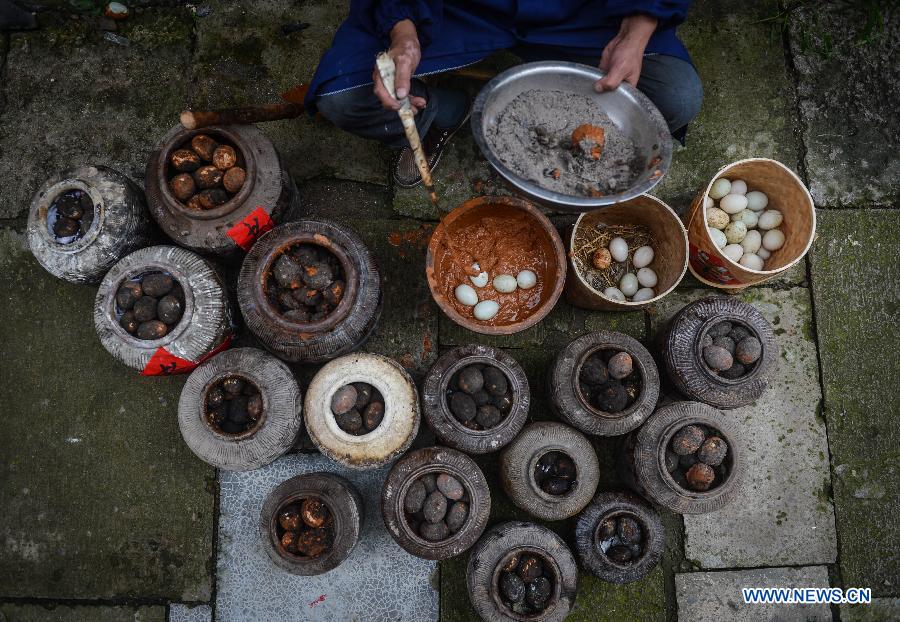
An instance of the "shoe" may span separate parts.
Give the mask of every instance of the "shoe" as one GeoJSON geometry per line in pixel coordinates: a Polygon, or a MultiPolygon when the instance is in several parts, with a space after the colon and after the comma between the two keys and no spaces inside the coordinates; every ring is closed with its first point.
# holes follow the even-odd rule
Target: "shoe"
{"type": "MultiPolygon", "coordinates": [[[[452,137],[468,122],[471,112],[471,105],[462,118],[456,125],[446,129],[440,129],[434,123],[421,141],[427,158],[429,168],[433,173],[440,160],[444,149],[452,137]]],[[[393,178],[396,185],[403,188],[411,188],[419,185],[422,181],[411,147],[407,146],[403,148],[396,160],[393,169],[393,178]]]]}

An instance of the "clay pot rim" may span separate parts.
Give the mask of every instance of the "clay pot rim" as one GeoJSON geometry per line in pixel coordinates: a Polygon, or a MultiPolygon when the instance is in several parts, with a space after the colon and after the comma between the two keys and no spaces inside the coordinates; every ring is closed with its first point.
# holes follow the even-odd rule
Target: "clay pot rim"
{"type": "MultiPolygon", "coordinates": [[[[257,297],[263,302],[258,305],[260,312],[282,330],[305,333],[325,332],[332,329],[345,319],[352,307],[359,287],[359,273],[343,247],[332,243],[330,239],[321,234],[302,231],[292,231],[287,237],[266,249],[258,262],[252,286],[258,288],[257,297]],[[325,317],[314,322],[299,323],[288,320],[270,303],[266,290],[266,282],[277,259],[291,248],[301,244],[311,244],[319,247],[334,255],[338,260],[344,273],[345,291],[340,303],[325,317]]],[[[257,243],[262,243],[270,233],[266,233],[257,243]]]]}
{"type": "Polygon", "coordinates": [[[443,462],[433,462],[421,466],[409,472],[404,479],[396,498],[398,505],[398,522],[401,530],[405,536],[420,546],[435,549],[451,546],[461,539],[473,524],[474,517],[472,509],[476,498],[473,485],[468,480],[463,470],[443,462]],[[412,530],[407,520],[404,505],[407,494],[412,484],[427,473],[446,473],[459,480],[469,498],[469,510],[465,521],[458,531],[447,538],[437,541],[428,540],[412,530]]]}
{"type": "Polygon", "coordinates": [[[592,534],[595,547],[599,554],[603,555],[606,561],[616,567],[626,570],[630,569],[648,556],[651,548],[651,541],[653,538],[650,527],[644,519],[630,508],[624,507],[620,507],[611,510],[601,515],[594,528],[592,534]],[[607,556],[602,550],[599,545],[597,533],[602,523],[607,520],[620,518],[627,517],[636,521],[640,526],[642,530],[643,538],[642,536],[641,554],[637,557],[626,563],[620,563],[607,556]]]}
{"type": "MultiPolygon", "coordinates": [[[[659,293],[650,299],[642,301],[619,301],[610,299],[589,284],[578,269],[576,264],[572,261],[572,272],[579,283],[601,298],[604,303],[637,309],[656,302],[676,289],[683,279],[689,267],[689,240],[687,231],[680,217],[669,205],[658,198],[648,194],[643,194],[628,200],[641,199],[649,200],[663,209],[662,213],[668,215],[677,226],[683,236],[684,250],[681,272],[668,289],[659,293]]],[[[599,211],[602,215],[602,210],[594,210],[580,214],[570,232],[567,246],[570,252],[574,244],[575,235],[583,220],[599,211]]]]}
{"type": "Polygon", "coordinates": [[[166,345],[177,339],[187,328],[195,310],[195,302],[192,289],[184,285],[190,283],[188,276],[183,274],[176,268],[159,264],[154,259],[139,267],[132,268],[122,273],[116,280],[106,304],[106,315],[113,327],[114,332],[127,344],[144,349],[155,349],[166,345]],[[116,293],[123,283],[134,278],[146,276],[155,273],[162,273],[170,275],[182,288],[185,298],[184,308],[181,319],[161,338],[153,340],[145,340],[129,333],[122,328],[116,315],[118,307],[116,300],[116,293]]]}
{"type": "Polygon", "coordinates": [[[459,432],[474,437],[488,437],[498,433],[504,428],[514,424],[513,419],[514,411],[522,406],[523,400],[520,392],[513,390],[513,375],[508,366],[499,360],[486,355],[476,354],[471,354],[462,357],[443,372],[438,387],[440,399],[438,400],[441,413],[449,423],[459,432]],[[475,363],[493,366],[500,371],[506,377],[513,400],[509,412],[504,415],[502,420],[492,428],[480,430],[473,430],[463,425],[449,409],[449,401],[446,396],[450,381],[455,374],[463,368],[475,363]]]}
{"type": "Polygon", "coordinates": [[[301,566],[314,563],[329,555],[334,551],[336,542],[341,533],[339,528],[342,524],[343,519],[340,513],[334,512],[334,503],[329,499],[317,493],[302,491],[296,491],[281,498],[269,521],[269,534],[276,553],[283,559],[290,563],[301,566]],[[308,498],[315,498],[325,504],[332,516],[334,537],[331,547],[316,557],[310,557],[292,553],[284,550],[277,535],[278,531],[278,516],[284,507],[291,504],[308,498]]]}
{"type": "Polygon", "coordinates": [[[448,213],[434,229],[429,242],[426,255],[426,277],[432,297],[441,309],[449,318],[462,327],[477,333],[491,335],[508,335],[526,330],[546,317],[555,306],[563,290],[565,282],[567,266],[566,255],[562,241],[555,227],[546,216],[530,202],[517,197],[495,196],[480,196],[469,199],[448,213]],[[494,205],[501,205],[521,210],[534,219],[541,230],[547,235],[554,250],[552,259],[556,265],[556,276],[554,286],[547,300],[528,317],[521,321],[500,326],[487,326],[476,320],[463,317],[447,301],[445,294],[438,292],[434,272],[434,259],[437,242],[443,235],[446,225],[471,211],[494,205]]]}
{"type": "Polygon", "coordinates": [[[657,456],[657,464],[663,482],[670,488],[691,499],[705,499],[714,498],[728,489],[728,485],[734,475],[739,453],[730,435],[719,427],[704,423],[702,419],[697,417],[689,417],[684,419],[670,423],[659,436],[657,456]],[[711,428],[728,444],[728,452],[723,462],[727,467],[727,475],[724,480],[719,481],[716,486],[705,491],[697,491],[680,486],[665,467],[665,453],[674,434],[681,429],[690,425],[700,425],[711,428]]]}
{"type": "Polygon", "coordinates": [[[561,582],[561,570],[555,558],[539,546],[518,546],[509,549],[500,559],[493,569],[491,581],[491,588],[490,592],[498,609],[513,620],[524,622],[528,622],[541,619],[552,612],[558,605],[562,589],[561,582]],[[500,576],[504,572],[503,568],[513,555],[520,555],[529,554],[539,557],[545,569],[551,569],[553,576],[553,591],[548,600],[548,605],[542,611],[529,615],[521,615],[514,612],[504,603],[500,594],[499,583],[500,576]]]}
{"type": "Polygon", "coordinates": [[[230,442],[240,441],[253,437],[264,426],[270,406],[268,397],[255,380],[249,377],[244,371],[223,370],[213,375],[204,385],[201,390],[200,416],[201,420],[215,437],[230,442]],[[208,395],[214,385],[227,378],[238,378],[253,385],[261,397],[263,403],[261,416],[256,420],[253,426],[242,432],[234,434],[224,432],[218,426],[213,424],[209,419],[206,406],[208,395]]]}
{"type": "Polygon", "coordinates": [[[528,483],[533,492],[546,501],[553,503],[557,503],[569,500],[577,491],[581,482],[579,478],[579,468],[576,460],[567,449],[560,444],[549,444],[541,447],[540,451],[536,451],[530,460],[527,467],[528,471],[528,483]],[[535,478],[535,472],[537,465],[541,458],[547,454],[553,452],[560,453],[564,455],[572,461],[575,467],[575,477],[573,478],[571,487],[566,493],[558,495],[548,493],[543,490],[535,478]]]}
{"type": "Polygon", "coordinates": [[[39,199],[38,215],[39,225],[37,229],[42,238],[56,251],[62,253],[76,253],[91,245],[98,236],[105,218],[105,206],[101,194],[93,187],[78,178],[68,178],[59,181],[43,191],[39,199]],[[70,190],[80,190],[88,194],[91,198],[93,203],[94,217],[87,233],[81,238],[68,243],[60,243],[50,231],[47,222],[50,208],[59,196],[70,190]]]}
{"type": "Polygon", "coordinates": [[[581,403],[591,414],[610,420],[616,420],[630,416],[640,408],[647,396],[647,377],[646,368],[638,355],[634,351],[624,348],[619,344],[603,343],[597,345],[583,353],[574,367],[574,385],[575,393],[581,403]],[[591,355],[606,349],[616,349],[621,352],[625,352],[631,356],[633,363],[637,362],[637,367],[640,372],[641,380],[641,389],[634,401],[630,406],[617,413],[603,411],[593,406],[582,393],[580,383],[580,373],[584,364],[591,355]]]}
{"type": "Polygon", "coordinates": [[[761,373],[762,365],[760,364],[766,352],[766,340],[745,320],[737,315],[732,316],[725,314],[725,316],[710,317],[702,324],[697,336],[697,340],[695,344],[695,353],[697,360],[697,366],[709,381],[723,384],[730,388],[736,387],[753,380],[761,373]],[[724,321],[734,324],[739,324],[753,335],[761,343],[761,354],[753,364],[753,368],[742,376],[734,379],[725,378],[709,368],[704,359],[699,346],[703,339],[714,326],[724,321]]]}
{"type": "Polygon", "coordinates": [[[241,137],[227,126],[210,126],[191,130],[183,128],[160,149],[157,170],[157,179],[163,200],[173,211],[189,219],[198,220],[213,220],[226,216],[242,205],[251,192],[255,180],[257,165],[252,151],[243,141],[241,137]],[[239,192],[221,205],[209,210],[191,210],[171,193],[168,176],[169,160],[172,153],[194,137],[200,134],[219,135],[234,145],[239,157],[243,157],[246,171],[245,181],[239,192]]]}
{"type": "MultiPolygon", "coordinates": [[[[772,164],[780,168],[792,178],[802,190],[811,208],[811,218],[810,235],[803,249],[793,260],[778,268],[770,270],[753,270],[734,261],[721,252],[721,258],[728,265],[755,274],[771,277],[781,273],[796,265],[808,252],[816,238],[816,215],[815,204],[806,186],[796,173],[779,161],[769,158],[755,157],[734,161],[720,168],[710,180],[699,198],[701,207],[700,213],[703,218],[705,227],[706,220],[704,203],[714,182],[734,168],[745,163],[756,162],[772,164]]],[[[757,283],[743,283],[736,286],[714,283],[700,277],[691,267],[691,273],[702,282],[718,288],[738,288],[742,289],[757,283]]]]}

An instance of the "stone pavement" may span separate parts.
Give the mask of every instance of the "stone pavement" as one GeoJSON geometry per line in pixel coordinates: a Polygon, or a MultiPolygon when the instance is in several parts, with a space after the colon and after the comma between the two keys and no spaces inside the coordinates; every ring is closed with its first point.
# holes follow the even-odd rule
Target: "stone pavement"
{"type": "MultiPolygon", "coordinates": [[[[437,565],[408,557],[382,533],[371,497],[372,530],[355,553],[376,569],[389,562],[410,579],[372,598],[354,573],[368,566],[353,564],[310,582],[279,574],[260,557],[252,520],[263,495],[277,481],[308,468],[335,468],[318,457],[293,454],[254,474],[219,473],[196,459],[181,442],[174,412],[184,378],[139,378],[110,358],[95,337],[91,313],[95,287],[64,284],[43,272],[24,247],[25,218],[31,194],[46,177],[69,165],[92,162],[110,165],[142,183],[147,155],[185,105],[201,107],[276,101],[279,92],[308,78],[347,9],[347,1],[230,0],[194,4],[138,0],[132,16],[117,27],[101,20],[95,0],[32,0],[40,6],[38,31],[0,35],[0,406],[0,621],[193,621],[275,619],[476,620],[464,590],[466,555],[437,565]],[[316,586],[326,582],[329,596],[314,608],[316,586]],[[309,27],[284,35],[281,26],[300,23],[309,27]]],[[[807,260],[778,278],[741,294],[773,323],[782,350],[776,383],[757,403],[732,412],[749,440],[749,472],[741,497],[715,514],[683,517],[664,512],[667,544],[661,565],[644,580],[620,587],[583,574],[572,620],[900,620],[900,472],[900,410],[897,324],[900,306],[900,126],[897,122],[899,13],[886,2],[777,3],[773,0],[697,0],[682,34],[704,82],[705,104],[657,194],[680,212],[720,166],[746,156],[776,157],[804,177],[817,205],[818,238],[807,260]],[[871,587],[873,605],[755,606],[741,604],[740,586],[871,587]]],[[[531,420],[552,419],[543,389],[545,366],[569,339],[592,330],[619,330],[650,344],[666,319],[686,302],[715,293],[688,277],[673,295],[643,312],[591,314],[562,303],[538,326],[510,337],[488,338],[465,332],[437,311],[423,277],[424,246],[438,215],[418,192],[391,188],[386,150],[340,133],[319,118],[263,124],[301,188],[306,212],[356,227],[376,254],[384,275],[385,307],[381,324],[366,349],[393,356],[419,378],[443,349],[470,342],[497,344],[521,362],[532,386],[531,420]]],[[[438,189],[451,205],[479,194],[505,192],[466,133],[453,143],[436,177],[438,189]]],[[[492,522],[523,516],[501,493],[496,455],[478,458],[493,490],[492,522]]],[[[612,464],[617,439],[596,439],[604,491],[622,487],[612,464]]],[[[294,366],[302,387],[316,368],[294,366]]],[[[568,535],[570,520],[549,525],[568,535]]],[[[434,442],[424,425],[418,445],[434,442]]],[[[560,227],[572,219],[554,215],[560,227]]]]}

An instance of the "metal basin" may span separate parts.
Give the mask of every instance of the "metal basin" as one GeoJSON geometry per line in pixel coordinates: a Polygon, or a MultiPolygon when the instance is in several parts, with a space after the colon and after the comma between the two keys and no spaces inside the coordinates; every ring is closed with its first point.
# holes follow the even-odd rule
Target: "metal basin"
{"type": "Polygon", "coordinates": [[[487,83],[476,98],[471,119],[472,131],[477,144],[488,161],[509,183],[517,192],[546,206],[565,211],[583,212],[626,201],[649,191],[665,176],[671,163],[672,143],[670,134],[664,119],[653,103],[640,91],[625,82],[613,92],[597,93],[592,85],[606,74],[597,68],[569,62],[544,61],[519,65],[501,73],[487,83]],[[589,96],[607,114],[615,125],[632,139],[637,149],[638,155],[645,163],[640,174],[628,188],[619,193],[596,197],[568,195],[547,189],[516,174],[501,162],[486,139],[486,130],[498,124],[498,117],[510,102],[522,93],[534,89],[564,91],[589,96]]]}

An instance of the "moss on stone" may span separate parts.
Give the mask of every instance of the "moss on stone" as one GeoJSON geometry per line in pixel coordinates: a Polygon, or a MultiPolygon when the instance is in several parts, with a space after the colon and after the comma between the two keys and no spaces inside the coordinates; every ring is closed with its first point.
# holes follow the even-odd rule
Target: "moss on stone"
{"type": "Polygon", "coordinates": [[[23,604],[0,604],[0,614],[11,622],[166,622],[166,609],[163,605],[145,606],[131,606],[55,605],[23,604]]]}

